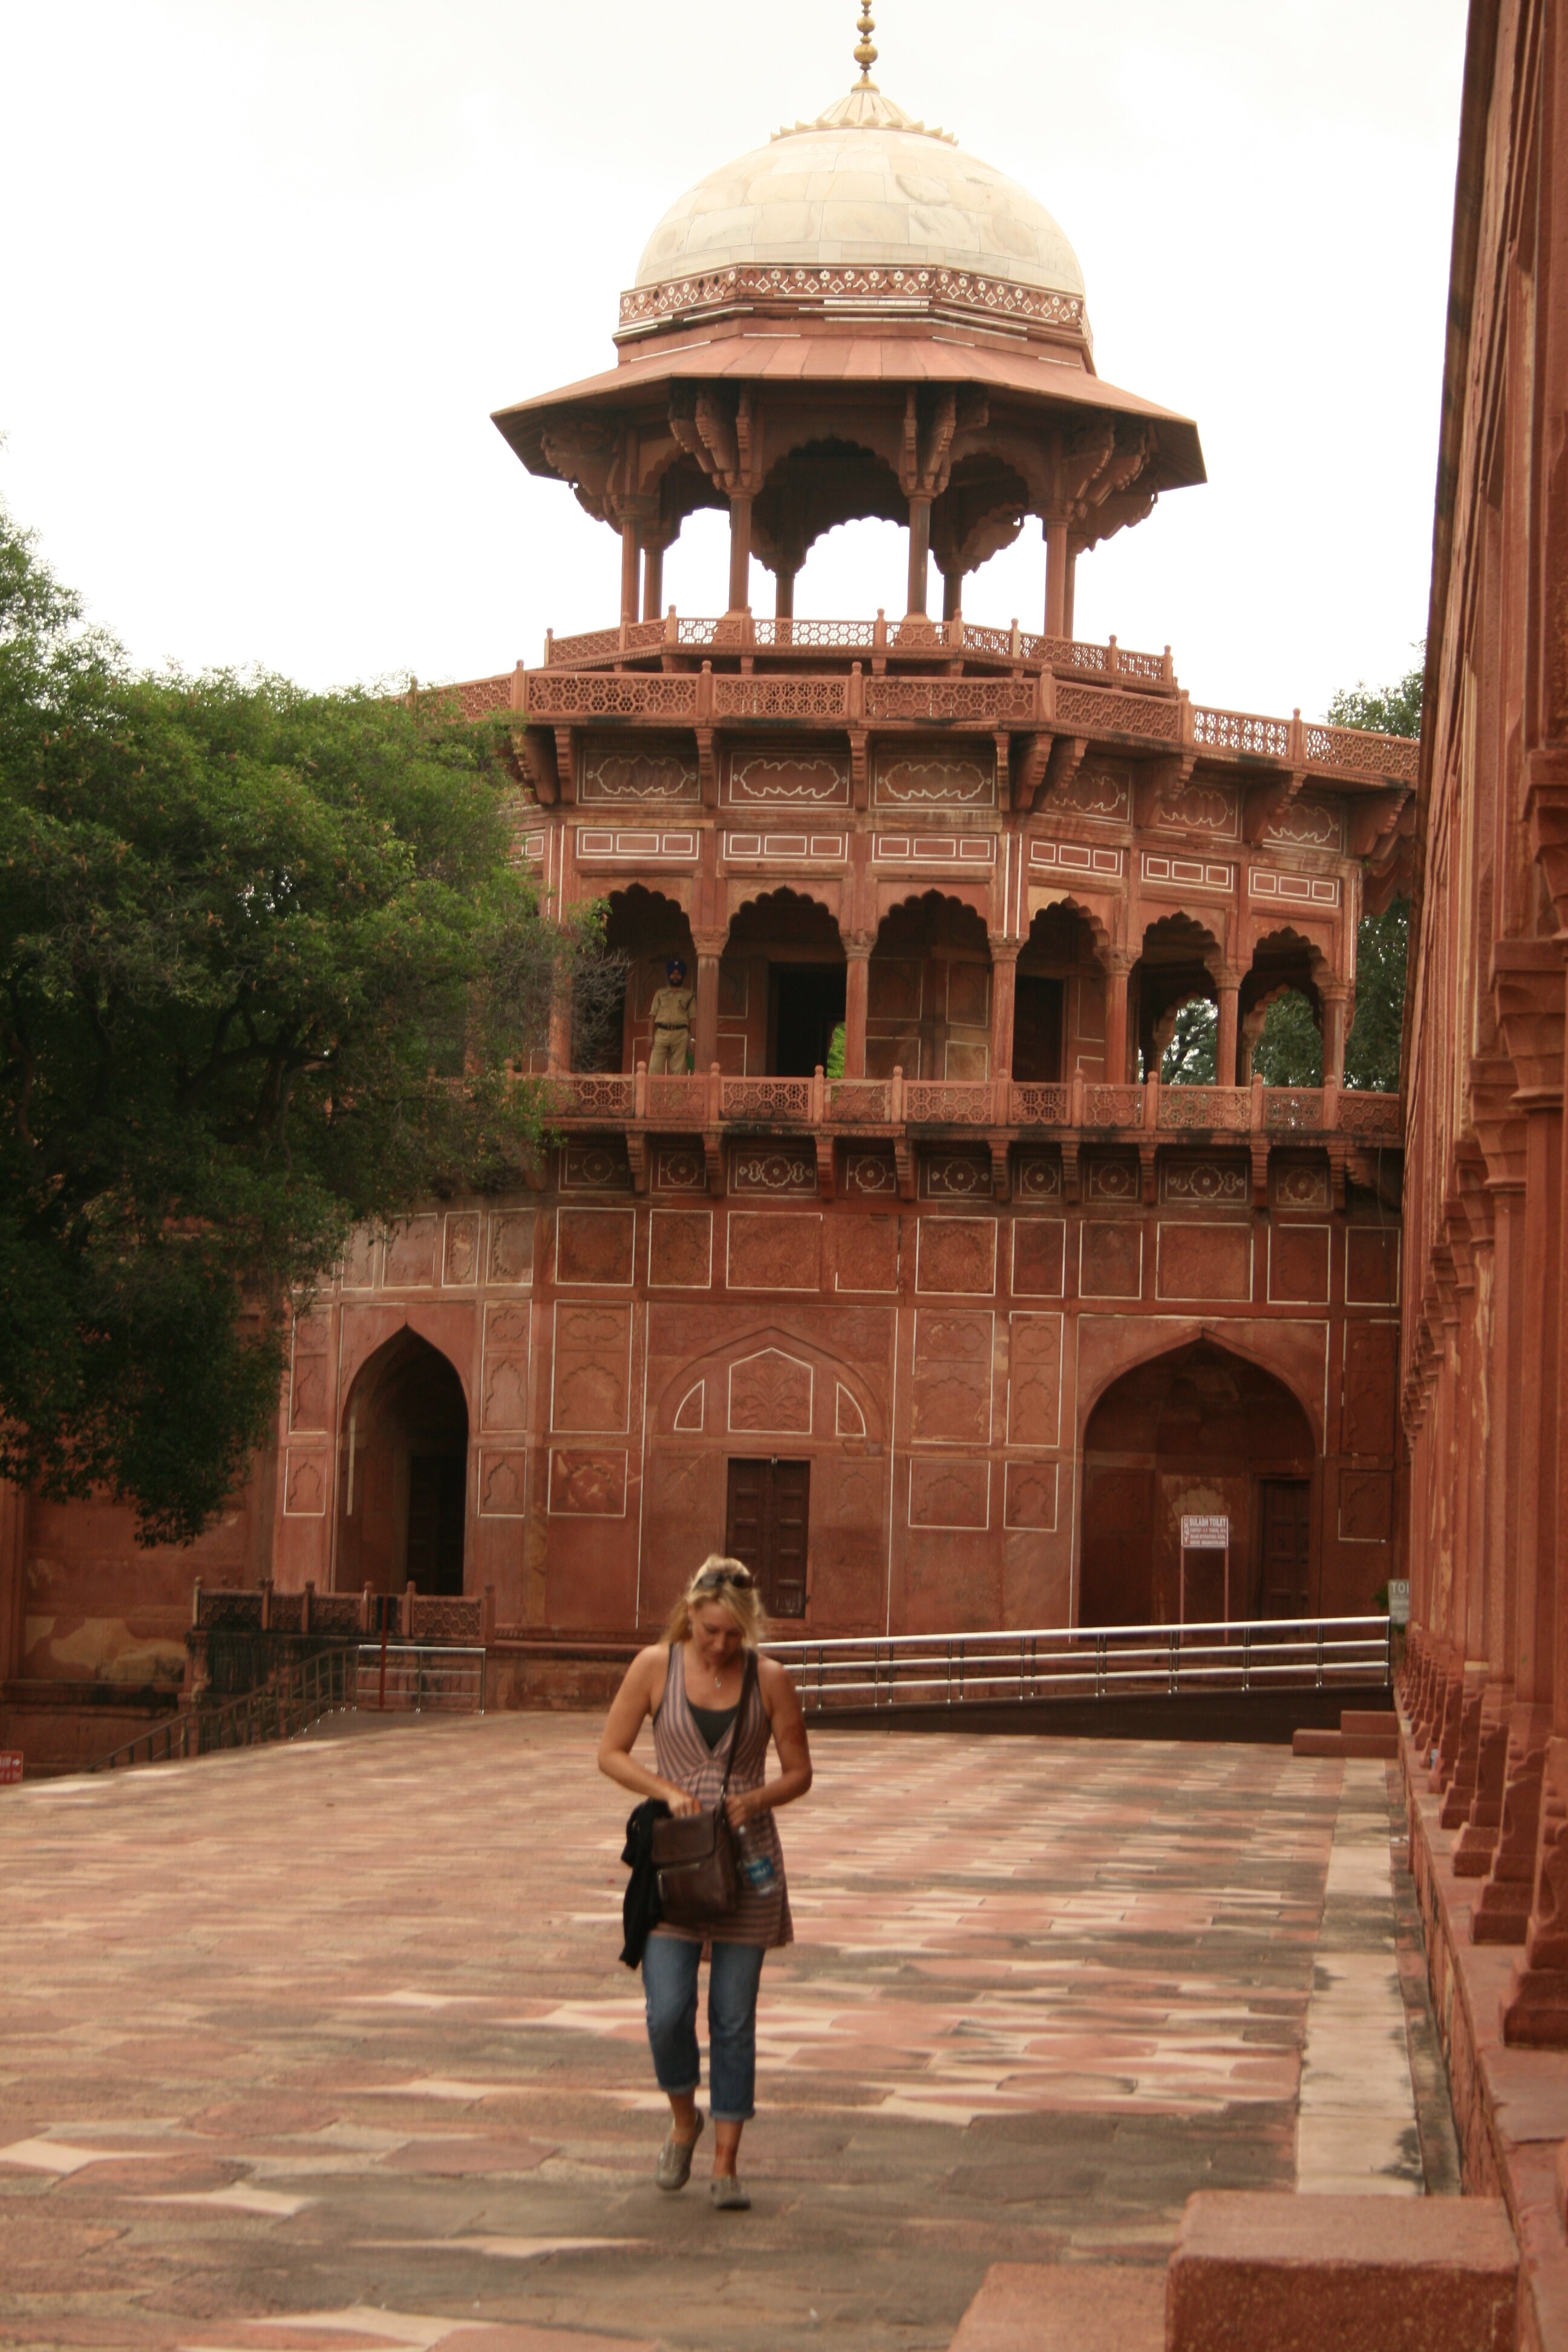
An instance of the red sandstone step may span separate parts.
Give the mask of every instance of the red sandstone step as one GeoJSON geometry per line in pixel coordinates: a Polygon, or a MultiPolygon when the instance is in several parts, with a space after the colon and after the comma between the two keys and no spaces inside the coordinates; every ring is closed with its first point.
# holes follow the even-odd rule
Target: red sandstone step
{"type": "Polygon", "coordinates": [[[1322,1758],[1354,1758],[1390,1760],[1398,1757],[1396,1735],[1298,1728],[1292,1736],[1292,1752],[1295,1756],[1322,1758]]]}
{"type": "Polygon", "coordinates": [[[1167,2274],[1165,2352],[1514,2352],[1518,2251],[1502,2200],[1479,2198],[1403,2199],[1237,2191],[1200,2191],[1189,2199],[1167,2274]]]}
{"type": "Polygon", "coordinates": [[[1365,1710],[1342,1709],[1340,1717],[1339,1729],[1345,1734],[1369,1734],[1393,1740],[1397,1746],[1398,1729],[1397,1718],[1391,1709],[1365,1710]]]}
{"type": "Polygon", "coordinates": [[[1000,2263],[990,2268],[951,2342],[950,2352],[1164,2352],[1165,2272],[1161,2269],[1128,2265],[1000,2263]]]}

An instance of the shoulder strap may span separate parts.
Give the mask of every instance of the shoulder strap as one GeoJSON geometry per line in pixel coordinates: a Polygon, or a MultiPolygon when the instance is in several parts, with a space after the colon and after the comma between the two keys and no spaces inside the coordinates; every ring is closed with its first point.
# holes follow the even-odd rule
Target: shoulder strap
{"type": "Polygon", "coordinates": [[[756,1653],[748,1647],[742,1687],[729,1744],[729,1751],[716,1810],[722,1811],[736,1750],[740,1743],[748,1698],[757,1674],[756,1653]]]}

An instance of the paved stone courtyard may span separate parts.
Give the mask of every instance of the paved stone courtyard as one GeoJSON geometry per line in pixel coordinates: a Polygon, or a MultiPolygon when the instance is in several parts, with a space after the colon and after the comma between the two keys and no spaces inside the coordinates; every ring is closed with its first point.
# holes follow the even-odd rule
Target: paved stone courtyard
{"type": "Polygon", "coordinates": [[[1452,2155],[1388,1840],[1399,1831],[1383,1765],[1296,1759],[1279,1748],[819,1732],[814,1794],[783,1818],[798,1943],[766,1964],[758,2112],[742,2155],[755,2210],[715,2215],[701,2186],[664,2198],[650,2179],[662,2124],[640,2025],[640,1983],[617,1964],[624,1794],[595,1775],[589,1718],[512,1716],[380,1727],[120,1777],[42,1782],[0,1792],[0,2344],[238,2352],[458,2346],[465,2352],[784,2352],[827,2342],[858,2352],[942,2347],[993,2261],[1163,2263],[1186,2196],[1198,2187],[1451,2189],[1452,2155]]]}

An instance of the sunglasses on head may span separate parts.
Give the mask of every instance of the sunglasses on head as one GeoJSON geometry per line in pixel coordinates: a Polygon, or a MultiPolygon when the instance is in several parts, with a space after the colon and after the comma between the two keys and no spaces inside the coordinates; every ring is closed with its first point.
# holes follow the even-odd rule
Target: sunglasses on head
{"type": "Polygon", "coordinates": [[[751,1572],[744,1568],[721,1567],[705,1570],[699,1574],[695,1580],[696,1589],[710,1589],[724,1585],[730,1585],[749,1590],[754,1582],[751,1572]]]}

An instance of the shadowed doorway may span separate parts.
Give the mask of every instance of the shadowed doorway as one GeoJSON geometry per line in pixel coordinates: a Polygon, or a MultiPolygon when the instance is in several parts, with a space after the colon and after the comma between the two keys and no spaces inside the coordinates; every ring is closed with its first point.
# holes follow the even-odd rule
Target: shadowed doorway
{"type": "Polygon", "coordinates": [[[463,1591],[468,1414],[462,1386],[450,1362],[437,1349],[406,1328],[380,1348],[363,1365],[350,1391],[341,1441],[336,1583],[338,1590],[398,1592],[411,1580],[421,1593],[458,1596],[463,1591]]]}
{"type": "MultiPolygon", "coordinates": [[[[1183,1618],[1180,1519],[1184,1514],[1225,1515],[1231,1526],[1230,1617],[1310,1614],[1316,1585],[1310,1552],[1310,1497],[1316,1450],[1305,1411],[1281,1382],[1255,1365],[1210,1341],[1201,1340],[1131,1370],[1107,1390],[1089,1417],[1084,1442],[1084,1500],[1079,1622],[1084,1625],[1177,1622],[1183,1618]]],[[[1206,1562],[1184,1612],[1190,1621],[1223,1615],[1220,1582],[1206,1562]]]]}

